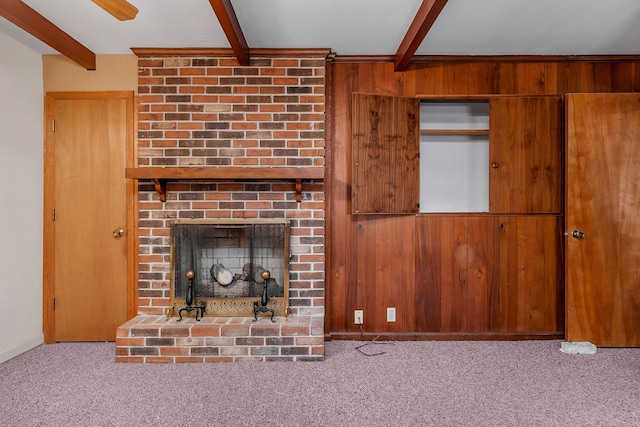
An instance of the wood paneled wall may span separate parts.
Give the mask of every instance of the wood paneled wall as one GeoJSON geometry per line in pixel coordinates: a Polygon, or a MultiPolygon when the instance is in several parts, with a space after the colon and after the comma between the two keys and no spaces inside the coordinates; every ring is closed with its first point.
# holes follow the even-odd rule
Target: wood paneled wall
{"type": "Polygon", "coordinates": [[[545,275],[535,277],[542,267],[534,265],[541,260],[532,260],[533,274],[522,276],[520,272],[490,271],[492,265],[503,257],[527,257],[526,248],[520,248],[521,253],[513,253],[507,239],[503,243],[479,236],[472,237],[483,251],[482,275],[470,280],[465,276],[473,265],[465,245],[469,237],[468,230],[489,230],[512,223],[514,227],[529,228],[528,220],[556,235],[562,231],[562,217],[541,220],[534,218],[527,219],[465,216],[443,218],[421,215],[352,215],[350,203],[351,100],[353,92],[414,97],[467,97],[490,95],[560,95],[578,92],[640,92],[640,59],[636,58],[608,62],[603,59],[584,61],[575,58],[534,62],[527,59],[500,62],[488,60],[470,61],[427,62],[412,64],[406,72],[395,73],[392,62],[342,62],[339,57],[328,69],[327,154],[327,252],[328,258],[325,333],[334,338],[359,338],[361,329],[353,321],[353,309],[364,309],[363,330],[369,338],[379,334],[402,338],[434,338],[471,337],[482,338],[483,334],[464,334],[459,331],[495,331],[484,337],[495,338],[502,331],[511,331],[514,337],[539,337],[541,332],[558,336],[564,334],[564,291],[561,240],[558,236],[534,244],[552,247],[560,256],[552,266],[545,266],[545,275]],[[430,287],[429,276],[437,273],[441,281],[441,272],[435,273],[425,252],[437,239],[448,244],[440,253],[450,269],[449,295],[442,295],[444,284],[430,287]],[[478,280],[498,280],[504,273],[517,277],[512,288],[521,293],[517,305],[507,291],[484,285],[474,288],[478,280]],[[397,323],[387,323],[386,307],[397,307],[397,323]],[[466,286],[455,286],[461,279],[466,286]],[[530,286],[532,280],[543,285],[530,286]],[[441,304],[443,297],[450,303],[441,304]]]}

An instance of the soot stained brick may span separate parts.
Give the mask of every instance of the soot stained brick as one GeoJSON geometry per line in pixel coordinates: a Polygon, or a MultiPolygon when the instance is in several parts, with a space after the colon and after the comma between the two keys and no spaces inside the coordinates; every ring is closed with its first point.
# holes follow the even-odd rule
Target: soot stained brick
{"type": "Polygon", "coordinates": [[[290,94],[307,94],[312,93],[312,88],[307,86],[295,86],[291,87],[287,87],[287,93],[290,94]]]}
{"type": "Polygon", "coordinates": [[[229,129],[231,123],[227,122],[206,122],[205,125],[205,129],[219,129],[217,130],[224,129],[229,129]]]}
{"type": "Polygon", "coordinates": [[[213,166],[220,166],[231,165],[232,160],[229,158],[207,158],[206,161],[206,165],[213,166]]]}
{"type": "Polygon", "coordinates": [[[152,86],[151,89],[151,93],[177,93],[177,87],[175,86],[152,86]]]}
{"type": "Polygon", "coordinates": [[[170,121],[187,121],[191,118],[190,114],[186,113],[166,113],[165,116],[165,120],[170,121]]]}
{"type": "Polygon", "coordinates": [[[175,95],[173,96],[166,96],[165,101],[165,102],[172,103],[186,103],[191,102],[191,96],[189,95],[175,95]]]}
{"type": "Polygon", "coordinates": [[[207,94],[231,94],[232,92],[232,87],[230,86],[208,86],[205,90],[207,94]]]}
{"type": "Polygon", "coordinates": [[[195,131],[191,134],[193,138],[201,138],[199,139],[206,138],[214,138],[218,135],[216,131],[195,131]]]}
{"type": "Polygon", "coordinates": [[[212,59],[206,58],[208,59],[193,59],[192,62],[192,66],[196,67],[209,66],[217,66],[218,64],[218,59],[212,59]]]}

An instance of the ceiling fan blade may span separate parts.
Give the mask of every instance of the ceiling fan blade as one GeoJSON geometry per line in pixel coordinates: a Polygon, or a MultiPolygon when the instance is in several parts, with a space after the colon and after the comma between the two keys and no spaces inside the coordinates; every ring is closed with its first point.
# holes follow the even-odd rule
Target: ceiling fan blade
{"type": "Polygon", "coordinates": [[[119,20],[123,21],[130,20],[134,19],[138,12],[137,8],[125,0],[91,0],[95,3],[109,13],[119,20]]]}

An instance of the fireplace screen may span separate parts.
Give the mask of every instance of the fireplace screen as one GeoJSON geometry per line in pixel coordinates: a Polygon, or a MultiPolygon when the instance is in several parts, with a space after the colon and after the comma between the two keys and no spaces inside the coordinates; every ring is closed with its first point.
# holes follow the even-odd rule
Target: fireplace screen
{"type": "Polygon", "coordinates": [[[288,304],[289,225],[288,221],[225,221],[175,220],[171,228],[172,262],[172,316],[192,315],[190,308],[195,307],[202,311],[193,313],[197,318],[199,314],[209,316],[255,316],[255,307],[261,307],[259,313],[269,312],[286,317],[288,304]]]}

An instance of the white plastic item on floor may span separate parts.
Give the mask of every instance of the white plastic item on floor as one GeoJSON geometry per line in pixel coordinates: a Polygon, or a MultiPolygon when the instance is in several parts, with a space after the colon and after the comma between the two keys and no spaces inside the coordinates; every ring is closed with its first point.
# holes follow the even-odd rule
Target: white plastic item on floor
{"type": "Polygon", "coordinates": [[[561,352],[569,354],[582,354],[591,355],[596,353],[597,347],[593,344],[589,342],[562,342],[560,350],[561,352]]]}

